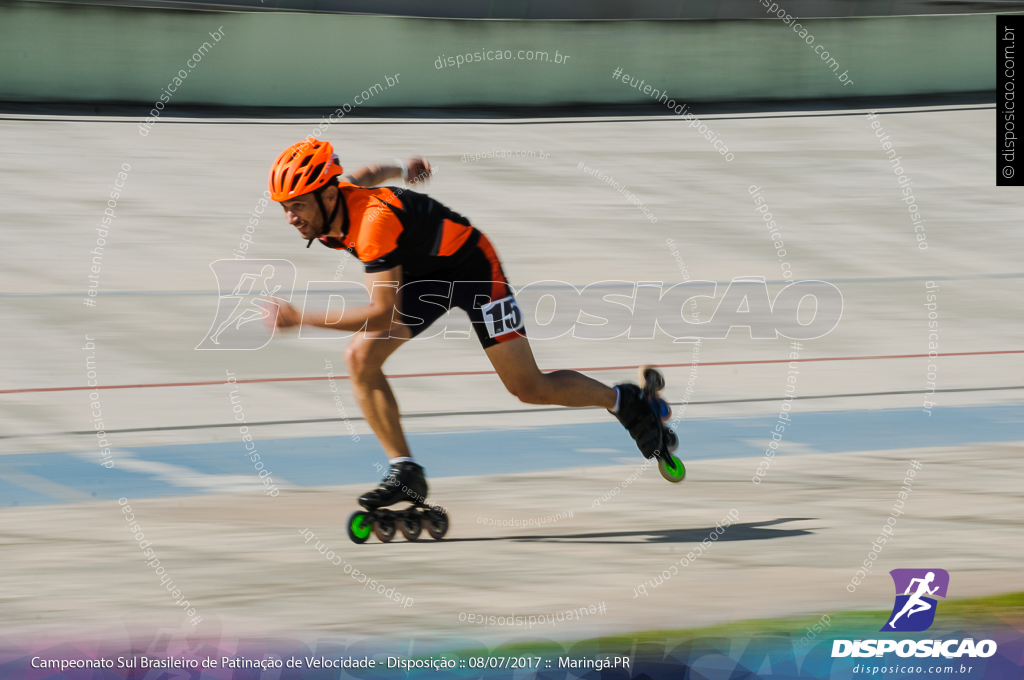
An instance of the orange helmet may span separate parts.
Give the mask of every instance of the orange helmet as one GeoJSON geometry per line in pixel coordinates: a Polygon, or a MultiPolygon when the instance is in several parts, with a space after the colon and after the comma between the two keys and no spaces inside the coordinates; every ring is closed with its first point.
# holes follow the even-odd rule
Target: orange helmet
{"type": "Polygon", "coordinates": [[[331,178],[342,174],[343,170],[330,143],[309,137],[291,146],[279,155],[272,167],[269,177],[269,187],[272,200],[282,202],[316,190],[326,185],[331,178]]]}

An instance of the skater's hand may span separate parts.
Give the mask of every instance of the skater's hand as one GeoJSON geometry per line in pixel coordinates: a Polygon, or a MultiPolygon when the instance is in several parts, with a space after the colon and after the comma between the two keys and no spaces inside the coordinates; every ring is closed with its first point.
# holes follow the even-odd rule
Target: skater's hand
{"type": "Polygon", "coordinates": [[[419,182],[426,182],[430,177],[432,170],[428,160],[421,157],[406,160],[406,166],[408,170],[408,184],[415,184],[419,182]]]}
{"type": "MultiPolygon", "coordinates": [[[[289,304],[284,302],[277,303],[278,308],[278,312],[276,316],[276,328],[283,329],[293,327],[301,324],[302,318],[302,313],[289,304]]],[[[273,330],[273,326],[271,325],[268,316],[268,330],[273,330]]]]}

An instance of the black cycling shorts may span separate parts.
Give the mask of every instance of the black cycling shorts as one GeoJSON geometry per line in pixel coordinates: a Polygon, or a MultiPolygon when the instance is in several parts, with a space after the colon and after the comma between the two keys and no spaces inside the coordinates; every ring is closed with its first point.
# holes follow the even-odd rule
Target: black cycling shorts
{"type": "Polygon", "coordinates": [[[420,278],[414,277],[404,282],[401,291],[401,312],[395,322],[407,326],[415,337],[424,331],[435,321],[456,306],[468,314],[474,330],[484,349],[525,335],[522,313],[517,304],[492,244],[483,233],[479,232],[478,242],[458,264],[449,270],[433,272],[420,278]]]}

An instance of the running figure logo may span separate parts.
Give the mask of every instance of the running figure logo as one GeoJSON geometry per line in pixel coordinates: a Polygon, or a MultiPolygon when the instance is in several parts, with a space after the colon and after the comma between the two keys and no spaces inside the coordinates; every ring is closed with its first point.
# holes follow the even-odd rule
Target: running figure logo
{"type": "Polygon", "coordinates": [[[231,260],[217,260],[210,265],[217,279],[219,295],[217,312],[208,334],[196,349],[239,349],[250,350],[259,349],[269,343],[273,336],[272,330],[278,311],[278,303],[290,301],[296,276],[295,266],[288,260],[231,260]]]}
{"type": "Polygon", "coordinates": [[[941,569],[895,569],[890,572],[895,584],[897,595],[892,613],[881,631],[921,632],[928,629],[934,623],[937,601],[927,595],[937,595],[945,599],[949,581],[949,573],[941,569]]]}

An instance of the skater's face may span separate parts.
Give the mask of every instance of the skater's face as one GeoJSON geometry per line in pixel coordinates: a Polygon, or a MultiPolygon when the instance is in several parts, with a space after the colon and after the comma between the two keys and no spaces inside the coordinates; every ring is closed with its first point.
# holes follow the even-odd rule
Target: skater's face
{"type": "Polygon", "coordinates": [[[281,203],[287,221],[298,230],[305,240],[321,234],[322,230],[322,216],[314,197],[309,193],[281,203]]]}
{"type": "MultiPolygon", "coordinates": [[[[312,193],[308,193],[281,203],[287,221],[298,230],[303,239],[308,239],[318,237],[324,232],[323,217],[316,200],[312,193]]],[[[337,189],[331,186],[322,195],[324,206],[328,213],[332,212],[334,203],[337,199],[337,189]]]]}

